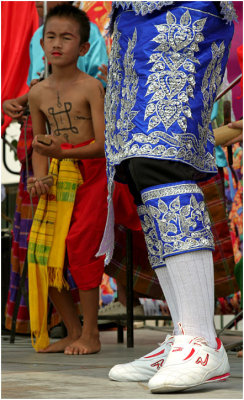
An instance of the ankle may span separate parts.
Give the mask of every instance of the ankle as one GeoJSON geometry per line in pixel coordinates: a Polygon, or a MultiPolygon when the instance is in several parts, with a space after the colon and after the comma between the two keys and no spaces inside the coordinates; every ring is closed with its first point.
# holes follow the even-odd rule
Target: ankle
{"type": "Polygon", "coordinates": [[[82,337],[85,338],[92,338],[96,339],[99,338],[99,332],[98,327],[87,327],[83,326],[82,333],[82,337]]]}
{"type": "Polygon", "coordinates": [[[79,338],[81,336],[82,332],[82,327],[78,328],[78,327],[74,329],[74,328],[67,329],[67,336],[75,340],[79,338]]]}

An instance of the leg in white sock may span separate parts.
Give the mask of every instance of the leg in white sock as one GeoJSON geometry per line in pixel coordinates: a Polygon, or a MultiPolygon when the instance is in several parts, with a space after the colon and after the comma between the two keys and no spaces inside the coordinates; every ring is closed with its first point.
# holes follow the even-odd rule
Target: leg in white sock
{"type": "Polygon", "coordinates": [[[177,302],[177,300],[168,270],[166,266],[163,267],[155,268],[154,271],[156,274],[165,297],[165,299],[169,308],[174,327],[174,335],[178,335],[182,333],[180,331],[179,329],[178,322],[180,321],[179,316],[179,312],[177,302]]]}
{"type": "Polygon", "coordinates": [[[216,348],[216,334],[214,324],[214,284],[213,261],[212,252],[208,250],[200,250],[169,257],[165,259],[168,271],[176,298],[176,304],[178,305],[179,321],[182,325],[185,334],[193,336],[202,336],[207,340],[210,347],[216,348]]]}

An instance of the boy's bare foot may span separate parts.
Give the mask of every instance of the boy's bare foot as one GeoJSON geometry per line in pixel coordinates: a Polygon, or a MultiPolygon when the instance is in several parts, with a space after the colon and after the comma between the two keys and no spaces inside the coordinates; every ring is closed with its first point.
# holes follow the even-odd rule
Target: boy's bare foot
{"type": "Polygon", "coordinates": [[[99,352],[101,348],[101,344],[99,339],[99,335],[89,336],[89,337],[80,335],[80,338],[69,345],[65,348],[64,354],[69,355],[80,355],[93,354],[99,352]]]}
{"type": "Polygon", "coordinates": [[[64,351],[66,347],[73,343],[76,338],[69,336],[66,337],[51,344],[45,348],[38,351],[40,353],[55,353],[64,352],[64,351]]]}

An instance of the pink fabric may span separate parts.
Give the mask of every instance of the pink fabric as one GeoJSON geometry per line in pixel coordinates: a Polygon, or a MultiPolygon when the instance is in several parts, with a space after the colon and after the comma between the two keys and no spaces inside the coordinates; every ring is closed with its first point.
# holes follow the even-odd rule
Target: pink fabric
{"type": "MultiPolygon", "coordinates": [[[[229,57],[227,65],[227,76],[229,83],[230,83],[242,73],[242,70],[239,64],[237,53],[237,48],[242,44],[243,38],[243,1],[235,1],[233,2],[238,18],[238,22],[234,22],[235,29],[234,34],[231,45],[229,57]]],[[[232,90],[232,105],[234,114],[237,121],[243,116],[243,109],[242,111],[243,103],[241,97],[242,93],[240,85],[236,85],[232,90]]]]}

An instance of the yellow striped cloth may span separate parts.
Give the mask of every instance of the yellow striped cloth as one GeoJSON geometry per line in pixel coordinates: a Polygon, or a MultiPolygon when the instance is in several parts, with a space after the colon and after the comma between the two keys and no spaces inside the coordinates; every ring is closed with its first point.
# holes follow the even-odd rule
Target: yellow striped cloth
{"type": "Polygon", "coordinates": [[[61,160],[53,159],[48,173],[53,176],[54,182],[47,195],[43,195],[40,197],[30,233],[28,249],[28,268],[29,290],[29,303],[30,321],[32,344],[36,351],[48,347],[49,341],[47,326],[48,300],[48,289],[51,285],[59,290],[63,288],[68,288],[68,284],[65,280],[63,274],[63,270],[66,247],[65,242],[69,229],[77,188],[83,181],[77,161],[68,159],[61,160]]]}

